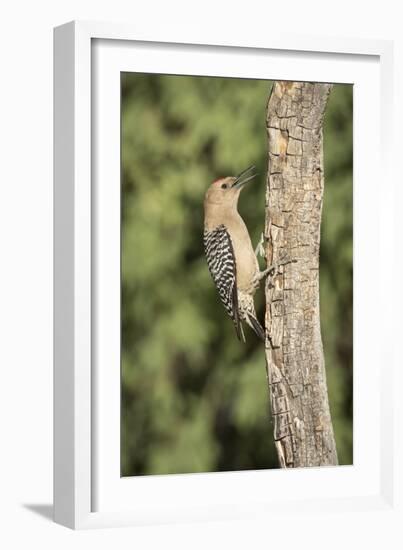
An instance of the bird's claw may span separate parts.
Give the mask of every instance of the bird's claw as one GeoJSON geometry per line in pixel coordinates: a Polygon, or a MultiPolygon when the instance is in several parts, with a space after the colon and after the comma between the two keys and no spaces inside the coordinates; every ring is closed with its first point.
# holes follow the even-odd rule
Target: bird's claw
{"type": "Polygon", "coordinates": [[[261,257],[266,258],[266,253],[264,245],[265,240],[263,232],[262,233],[260,239],[256,247],[255,252],[256,257],[260,256],[261,257]]]}
{"type": "Polygon", "coordinates": [[[259,279],[260,280],[267,276],[271,275],[272,276],[277,271],[278,271],[279,267],[292,263],[296,263],[297,261],[296,259],[284,258],[278,262],[274,264],[273,264],[266,269],[264,271],[260,272],[259,279]]]}

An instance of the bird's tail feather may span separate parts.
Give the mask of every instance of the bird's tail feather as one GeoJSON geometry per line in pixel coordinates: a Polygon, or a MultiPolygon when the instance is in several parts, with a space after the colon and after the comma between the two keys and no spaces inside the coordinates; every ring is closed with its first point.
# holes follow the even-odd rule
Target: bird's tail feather
{"type": "Polygon", "coordinates": [[[245,344],[246,341],[243,329],[242,323],[240,323],[240,331],[242,340],[245,344]]]}
{"type": "Polygon", "coordinates": [[[259,338],[264,342],[265,342],[265,333],[263,328],[257,319],[257,318],[250,315],[248,315],[246,319],[249,325],[254,331],[259,338]]]}

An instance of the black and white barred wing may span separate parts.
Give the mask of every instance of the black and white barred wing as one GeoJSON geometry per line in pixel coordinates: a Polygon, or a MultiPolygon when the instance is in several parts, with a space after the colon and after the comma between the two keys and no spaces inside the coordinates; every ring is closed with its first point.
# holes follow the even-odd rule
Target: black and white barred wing
{"type": "Polygon", "coordinates": [[[240,323],[236,279],[236,265],[234,252],[230,236],[224,225],[221,225],[211,231],[204,230],[204,244],[206,257],[209,270],[213,279],[225,308],[234,322],[237,335],[240,340],[242,339],[242,328],[240,323]]]}

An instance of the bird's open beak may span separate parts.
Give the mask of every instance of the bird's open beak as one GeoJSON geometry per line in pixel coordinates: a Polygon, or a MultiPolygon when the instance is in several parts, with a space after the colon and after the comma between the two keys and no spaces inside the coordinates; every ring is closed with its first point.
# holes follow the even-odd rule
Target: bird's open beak
{"type": "Polygon", "coordinates": [[[255,167],[256,166],[252,165],[238,175],[235,180],[232,186],[232,188],[238,189],[242,188],[245,184],[254,178],[257,174],[258,173],[254,173],[255,167]]]}

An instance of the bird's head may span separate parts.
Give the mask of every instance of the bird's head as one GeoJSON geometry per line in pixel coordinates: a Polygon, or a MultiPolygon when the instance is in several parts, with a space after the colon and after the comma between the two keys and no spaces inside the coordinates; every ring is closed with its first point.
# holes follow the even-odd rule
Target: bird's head
{"type": "Polygon", "coordinates": [[[257,175],[255,172],[255,166],[252,165],[235,177],[225,177],[215,180],[208,188],[205,195],[205,207],[213,206],[226,207],[236,207],[240,193],[246,183],[253,179],[257,175]]]}

